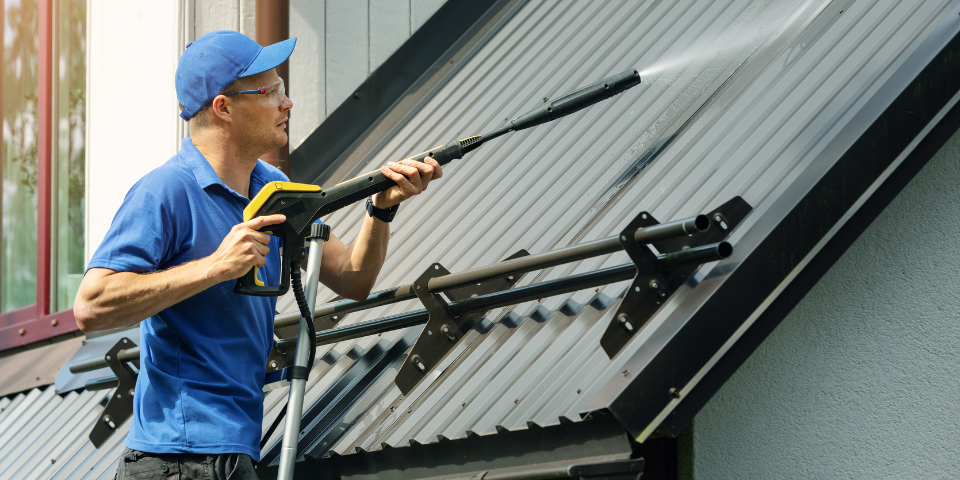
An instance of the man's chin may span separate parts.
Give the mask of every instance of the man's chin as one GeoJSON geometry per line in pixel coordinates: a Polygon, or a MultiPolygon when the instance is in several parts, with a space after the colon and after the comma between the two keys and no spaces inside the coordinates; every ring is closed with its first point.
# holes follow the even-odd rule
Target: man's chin
{"type": "Polygon", "coordinates": [[[272,151],[283,146],[287,143],[288,139],[288,135],[284,132],[282,134],[277,136],[272,143],[272,146],[269,151],[272,151]]]}

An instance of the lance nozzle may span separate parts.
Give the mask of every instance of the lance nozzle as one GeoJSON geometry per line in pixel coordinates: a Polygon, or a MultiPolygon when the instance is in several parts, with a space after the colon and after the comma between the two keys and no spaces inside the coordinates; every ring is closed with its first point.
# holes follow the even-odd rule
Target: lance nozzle
{"type": "Polygon", "coordinates": [[[628,71],[609,77],[548,102],[541,106],[517,118],[510,122],[510,130],[517,131],[543,124],[573,113],[616,95],[642,82],[637,70],[628,70],[628,71]]]}

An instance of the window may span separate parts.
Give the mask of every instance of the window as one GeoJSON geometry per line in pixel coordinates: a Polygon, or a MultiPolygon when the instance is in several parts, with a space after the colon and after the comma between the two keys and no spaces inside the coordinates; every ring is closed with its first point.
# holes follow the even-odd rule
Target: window
{"type": "Polygon", "coordinates": [[[54,76],[56,132],[54,136],[54,173],[52,180],[54,196],[53,228],[54,284],[55,291],[51,293],[55,311],[71,309],[84,269],[85,117],[86,77],[86,0],[60,0],[59,5],[58,40],[54,76]]]}
{"type": "Polygon", "coordinates": [[[37,116],[38,84],[37,72],[38,28],[38,12],[36,1],[25,0],[21,1],[4,0],[3,44],[3,78],[0,90],[3,100],[2,156],[2,218],[0,233],[2,240],[2,254],[0,258],[0,314],[34,304],[36,299],[37,231],[37,116]]]}
{"type": "Polygon", "coordinates": [[[0,23],[3,31],[1,90],[2,118],[0,158],[0,350],[77,330],[70,310],[83,272],[84,218],[86,60],[86,0],[1,0],[0,23]]]}

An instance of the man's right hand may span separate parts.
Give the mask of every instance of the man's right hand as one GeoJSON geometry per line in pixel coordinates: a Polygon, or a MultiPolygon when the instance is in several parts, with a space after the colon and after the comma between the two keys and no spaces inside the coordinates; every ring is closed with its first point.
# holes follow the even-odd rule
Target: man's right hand
{"type": "Polygon", "coordinates": [[[270,235],[256,230],[284,222],[286,218],[280,214],[256,218],[234,226],[212,255],[168,269],[146,274],[122,272],[104,268],[92,268],[87,271],[82,281],[74,303],[74,315],[81,330],[87,332],[103,330],[132,325],[206,289],[216,284],[240,277],[254,267],[262,267],[265,263],[265,256],[269,251],[270,235]]]}
{"type": "Polygon", "coordinates": [[[281,213],[267,216],[257,217],[246,222],[235,225],[221,243],[217,250],[211,255],[204,259],[223,281],[238,278],[249,272],[251,268],[264,266],[266,262],[265,256],[269,253],[269,245],[271,237],[269,234],[257,231],[267,226],[283,223],[286,219],[281,213]]]}

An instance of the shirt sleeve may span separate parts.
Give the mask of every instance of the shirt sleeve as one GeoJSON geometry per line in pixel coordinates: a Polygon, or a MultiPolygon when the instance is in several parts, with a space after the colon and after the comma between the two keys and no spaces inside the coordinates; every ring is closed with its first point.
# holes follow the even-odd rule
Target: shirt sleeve
{"type": "Polygon", "coordinates": [[[179,230],[171,213],[176,207],[168,204],[171,195],[163,195],[163,191],[151,183],[147,178],[134,185],[128,193],[114,218],[108,231],[87,266],[87,271],[91,268],[106,268],[123,272],[146,273],[154,272],[170,258],[178,245],[177,234],[179,230]]]}

